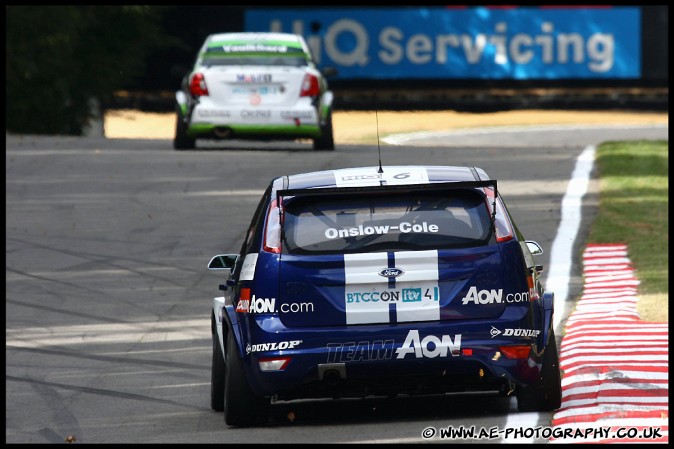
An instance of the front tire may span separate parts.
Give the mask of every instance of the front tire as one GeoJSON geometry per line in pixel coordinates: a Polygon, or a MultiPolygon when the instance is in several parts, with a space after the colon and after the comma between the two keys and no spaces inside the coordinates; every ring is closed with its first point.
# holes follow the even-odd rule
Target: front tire
{"type": "Polygon", "coordinates": [[[175,136],[173,142],[173,147],[177,150],[194,149],[196,145],[196,139],[189,137],[187,133],[187,124],[182,113],[180,106],[178,105],[176,108],[176,117],[175,136]]]}
{"type": "Polygon", "coordinates": [[[245,427],[263,424],[267,422],[270,402],[268,398],[256,395],[252,390],[245,376],[242,363],[235,346],[235,337],[231,332],[228,336],[226,344],[226,366],[224,400],[224,418],[227,425],[235,427],[245,427]]]}
{"type": "Polygon", "coordinates": [[[561,405],[561,377],[559,365],[558,353],[554,331],[551,330],[549,341],[544,353],[541,371],[538,378],[535,383],[526,387],[519,387],[517,393],[518,410],[521,412],[550,411],[558,409],[561,405]]]}
{"type": "Polygon", "coordinates": [[[334,139],[333,132],[332,115],[332,111],[329,110],[325,125],[321,126],[321,136],[313,140],[313,150],[334,150],[334,139]]]}

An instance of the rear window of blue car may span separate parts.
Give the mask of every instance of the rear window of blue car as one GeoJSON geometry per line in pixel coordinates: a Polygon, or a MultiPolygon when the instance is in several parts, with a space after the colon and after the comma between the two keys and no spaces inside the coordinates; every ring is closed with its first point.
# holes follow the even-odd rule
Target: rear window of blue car
{"type": "Polygon", "coordinates": [[[483,196],[472,190],[454,190],[449,192],[414,193],[351,197],[330,196],[327,202],[325,198],[313,197],[298,197],[286,200],[284,204],[283,234],[284,250],[291,254],[314,254],[372,252],[394,250],[417,250],[468,247],[486,244],[491,235],[491,219],[483,196]]]}

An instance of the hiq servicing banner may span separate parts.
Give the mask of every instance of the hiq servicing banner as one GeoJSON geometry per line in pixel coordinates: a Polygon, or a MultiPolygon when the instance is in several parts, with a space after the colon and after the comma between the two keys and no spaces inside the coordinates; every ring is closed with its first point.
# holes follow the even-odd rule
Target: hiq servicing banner
{"type": "Polygon", "coordinates": [[[452,7],[400,8],[252,9],[245,12],[245,30],[293,32],[304,36],[320,67],[337,67],[339,74],[335,79],[571,79],[628,79],[641,77],[641,48],[640,9],[636,7],[617,7],[520,7],[498,8],[481,7],[461,8],[452,7]]]}

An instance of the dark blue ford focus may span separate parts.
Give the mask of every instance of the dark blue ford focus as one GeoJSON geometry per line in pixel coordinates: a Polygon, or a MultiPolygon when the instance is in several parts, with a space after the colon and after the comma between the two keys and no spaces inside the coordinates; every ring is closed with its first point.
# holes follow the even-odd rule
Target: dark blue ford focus
{"type": "Polygon", "coordinates": [[[558,408],[561,400],[560,372],[553,323],[553,292],[546,292],[538,279],[542,268],[533,258],[543,251],[536,242],[524,240],[497,190],[497,184],[481,168],[440,166],[392,166],[339,169],[278,177],[269,184],[255,212],[239,254],[220,254],[211,260],[208,268],[228,274],[223,296],[213,299],[212,324],[213,345],[211,391],[211,407],[224,412],[227,425],[242,426],[265,424],[271,400],[481,391],[497,391],[504,395],[516,394],[519,411],[546,411],[558,408]]]}

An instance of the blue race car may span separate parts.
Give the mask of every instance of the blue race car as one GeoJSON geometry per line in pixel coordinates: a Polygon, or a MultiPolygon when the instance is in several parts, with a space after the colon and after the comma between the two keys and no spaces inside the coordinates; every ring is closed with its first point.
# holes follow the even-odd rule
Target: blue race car
{"type": "Polygon", "coordinates": [[[560,373],[553,324],[553,293],[544,291],[539,278],[542,268],[533,257],[543,252],[539,245],[522,237],[497,190],[497,184],[481,168],[442,166],[374,166],[322,171],[278,177],[271,182],[259,202],[239,254],[219,254],[210,261],[209,270],[224,270],[229,277],[221,287],[224,294],[213,299],[211,408],[223,412],[228,426],[249,426],[267,423],[271,400],[282,400],[475,391],[497,391],[504,395],[516,394],[519,411],[547,411],[559,408],[561,399],[560,373]]]}

